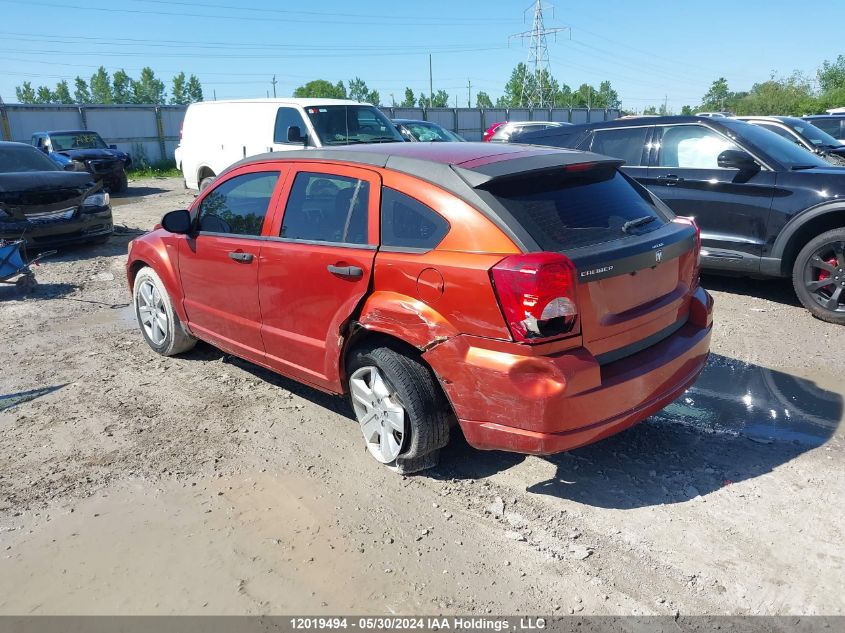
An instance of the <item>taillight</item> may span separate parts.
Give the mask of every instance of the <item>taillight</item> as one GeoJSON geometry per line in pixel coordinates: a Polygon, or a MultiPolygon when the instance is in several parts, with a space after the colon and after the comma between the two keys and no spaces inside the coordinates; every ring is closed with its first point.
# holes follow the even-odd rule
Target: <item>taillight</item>
{"type": "Polygon", "coordinates": [[[513,338],[518,342],[537,343],[573,334],[578,315],[576,296],[576,270],[570,259],[560,254],[544,252],[510,256],[497,263],[490,271],[491,279],[503,313],[513,338]]]}
{"type": "Polygon", "coordinates": [[[489,142],[495,133],[498,128],[504,124],[504,122],[497,122],[490,125],[484,133],[483,138],[483,142],[489,142]]]}
{"type": "Polygon", "coordinates": [[[678,216],[673,219],[673,222],[681,224],[685,224],[693,227],[696,234],[695,265],[693,278],[696,285],[698,282],[700,271],[701,243],[700,227],[698,226],[693,217],[678,216]]]}

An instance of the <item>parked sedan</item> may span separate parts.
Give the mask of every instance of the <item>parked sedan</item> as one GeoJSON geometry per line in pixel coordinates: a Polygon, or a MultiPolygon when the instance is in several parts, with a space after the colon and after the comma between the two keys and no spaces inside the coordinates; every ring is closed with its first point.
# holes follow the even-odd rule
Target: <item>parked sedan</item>
{"type": "Polygon", "coordinates": [[[237,162],[201,193],[190,209],[165,214],[160,227],[130,243],[127,272],[140,331],[151,348],[164,356],[185,352],[200,338],[226,351],[330,393],[348,395],[371,456],[403,473],[431,466],[447,440],[454,420],[474,447],[546,455],[594,442],[631,426],[673,401],[696,379],[707,358],[712,322],[712,298],[698,285],[698,240],[694,222],[676,217],[652,195],[616,169],[620,162],[594,154],[475,143],[398,143],[271,153],[237,162]]]}
{"type": "Polygon", "coordinates": [[[508,142],[512,135],[525,131],[543,130],[550,128],[557,128],[570,125],[568,123],[548,121],[512,121],[508,122],[500,122],[494,123],[484,132],[482,140],[485,142],[504,143],[508,142]]]}
{"type": "Polygon", "coordinates": [[[97,132],[85,130],[67,130],[62,131],[37,132],[32,135],[31,144],[47,154],[62,166],[69,163],[75,171],[87,171],[111,191],[118,193],[126,191],[128,182],[125,170],[132,164],[129,154],[118,150],[116,145],[107,145],[97,132]]]}
{"type": "Polygon", "coordinates": [[[464,138],[457,134],[448,130],[437,124],[429,121],[405,119],[394,119],[393,122],[398,130],[406,141],[417,142],[465,142],[464,138]]]}
{"type": "Polygon", "coordinates": [[[736,118],[767,129],[804,148],[820,155],[832,164],[839,166],[845,165],[845,145],[811,123],[801,118],[784,116],[741,116],[736,118]]]}
{"type": "Polygon", "coordinates": [[[112,215],[108,193],[99,192],[100,187],[88,172],[64,171],[46,156],[33,147],[22,143],[0,142],[0,241],[24,239],[29,248],[40,248],[85,241],[104,241],[113,233],[112,215]]]}
{"type": "Polygon", "coordinates": [[[585,149],[625,160],[624,170],[680,214],[694,216],[701,228],[702,267],[756,276],[791,277],[797,296],[806,309],[822,320],[845,325],[845,168],[834,167],[822,158],[763,128],[732,118],[680,116],[579,125],[564,131],[552,130],[522,134],[516,142],[585,149]]]}

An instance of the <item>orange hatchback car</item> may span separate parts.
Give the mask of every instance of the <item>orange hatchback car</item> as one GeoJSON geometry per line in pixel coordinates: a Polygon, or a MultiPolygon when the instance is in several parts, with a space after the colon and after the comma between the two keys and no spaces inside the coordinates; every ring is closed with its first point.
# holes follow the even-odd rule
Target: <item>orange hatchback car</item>
{"type": "Polygon", "coordinates": [[[676,216],[648,191],[619,171],[620,161],[584,152],[479,143],[414,143],[274,153],[249,158],[231,167],[197,198],[191,209],[169,212],[155,230],[130,242],[127,272],[140,331],[152,349],[165,356],[187,351],[200,339],[237,356],[332,394],[347,394],[372,457],[404,473],[433,466],[456,424],[473,447],[546,455],[591,443],[632,426],[677,398],[697,378],[707,359],[712,323],[712,298],[698,285],[699,240],[695,223],[676,216]]]}

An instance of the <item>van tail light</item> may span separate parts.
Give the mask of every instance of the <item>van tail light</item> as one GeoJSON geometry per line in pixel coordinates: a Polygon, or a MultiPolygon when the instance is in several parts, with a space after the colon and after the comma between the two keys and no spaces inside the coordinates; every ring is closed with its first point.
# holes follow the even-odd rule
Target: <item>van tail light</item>
{"type": "Polygon", "coordinates": [[[509,256],[498,263],[489,271],[496,295],[512,336],[516,342],[539,343],[577,333],[576,326],[578,315],[576,295],[576,268],[568,257],[556,253],[543,252],[509,256]]]}
{"type": "Polygon", "coordinates": [[[701,240],[700,228],[693,217],[678,216],[673,219],[674,223],[685,224],[691,226],[695,229],[696,236],[695,241],[695,266],[693,272],[693,278],[694,286],[698,284],[700,272],[701,240]]]}
{"type": "Polygon", "coordinates": [[[504,125],[504,122],[496,122],[487,128],[483,135],[482,142],[490,142],[491,138],[492,138],[496,131],[500,126],[504,125]]]}

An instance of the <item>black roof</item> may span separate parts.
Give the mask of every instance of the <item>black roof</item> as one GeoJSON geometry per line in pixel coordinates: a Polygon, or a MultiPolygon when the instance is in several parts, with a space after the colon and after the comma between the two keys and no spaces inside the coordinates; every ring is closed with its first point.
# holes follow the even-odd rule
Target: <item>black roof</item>
{"type": "Polygon", "coordinates": [[[410,119],[399,118],[390,120],[394,123],[402,124],[409,123],[414,123],[435,125],[442,128],[438,123],[432,121],[428,121],[420,119],[410,119]]]}
{"type": "Polygon", "coordinates": [[[97,134],[97,132],[92,130],[53,130],[49,131],[42,131],[32,133],[34,134],[44,134],[48,135],[65,134],[90,134],[92,133],[97,134]]]}
{"type": "Polygon", "coordinates": [[[330,161],[384,168],[414,176],[447,190],[476,208],[503,230],[524,251],[538,250],[537,244],[504,207],[481,195],[477,189],[496,179],[521,176],[554,168],[586,163],[603,163],[621,165],[622,161],[602,155],[577,150],[501,144],[462,142],[426,143],[398,143],[366,144],[315,149],[265,153],[244,159],[229,167],[226,171],[245,165],[271,161],[330,161]]]}

